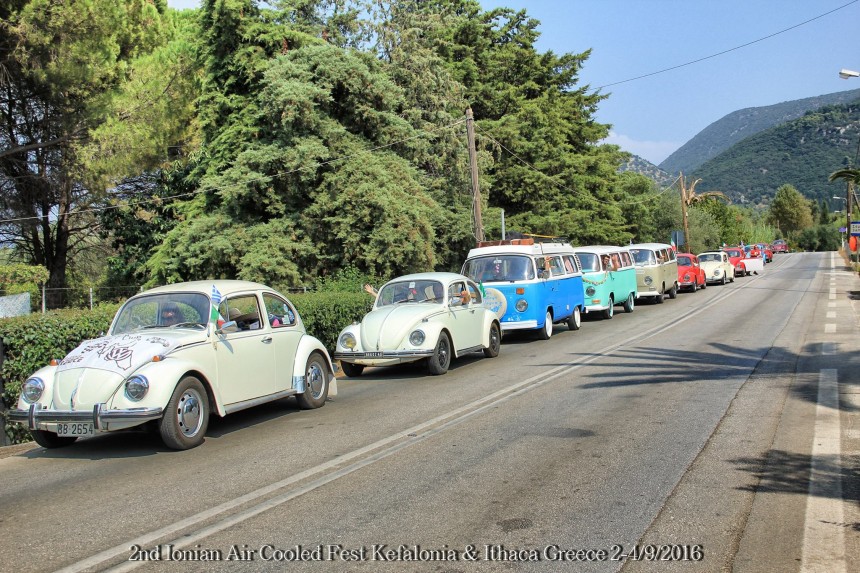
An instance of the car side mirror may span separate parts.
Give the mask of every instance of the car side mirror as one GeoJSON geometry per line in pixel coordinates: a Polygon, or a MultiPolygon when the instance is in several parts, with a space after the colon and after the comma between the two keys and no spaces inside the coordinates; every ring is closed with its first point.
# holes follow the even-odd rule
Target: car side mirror
{"type": "Polygon", "coordinates": [[[236,321],[226,321],[220,328],[216,330],[216,334],[224,334],[238,332],[239,328],[236,321]]]}

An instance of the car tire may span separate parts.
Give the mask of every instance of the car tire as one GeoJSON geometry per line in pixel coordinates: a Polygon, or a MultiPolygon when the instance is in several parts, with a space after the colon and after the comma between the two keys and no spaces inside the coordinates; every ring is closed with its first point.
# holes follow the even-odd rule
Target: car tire
{"type": "Polygon", "coordinates": [[[576,306],[572,314],[567,320],[567,324],[568,328],[572,331],[579,330],[581,326],[581,312],[579,306],[576,306]]]}
{"type": "Polygon", "coordinates": [[[313,352],[308,359],[305,370],[305,392],[296,395],[296,399],[298,404],[301,409],[313,409],[318,408],[324,405],[328,394],[329,380],[328,363],[319,353],[313,352]]]}
{"type": "Polygon", "coordinates": [[[357,364],[341,361],[340,366],[343,371],[347,377],[357,377],[361,376],[364,369],[364,365],[357,364]]]}
{"type": "Polygon", "coordinates": [[[672,299],[677,299],[678,289],[676,284],[673,284],[673,286],[669,292],[669,298],[672,299]]]}
{"type": "Polygon", "coordinates": [[[721,281],[721,286],[727,285],[726,284],[726,279],[725,275],[723,275],[721,281]]]}
{"type": "Polygon", "coordinates": [[[499,326],[495,321],[491,325],[489,333],[489,347],[485,348],[483,351],[484,356],[488,358],[494,358],[499,355],[501,343],[501,331],[499,326]]]}
{"type": "Polygon", "coordinates": [[[625,313],[632,313],[635,307],[635,296],[631,291],[628,296],[623,306],[625,313]]]}
{"type": "Polygon", "coordinates": [[[180,380],[167,404],[159,425],[160,434],[163,442],[169,448],[177,450],[184,450],[196,447],[203,442],[208,424],[210,407],[207,393],[202,383],[195,376],[186,376],[180,380]]]}
{"type": "Polygon", "coordinates": [[[432,356],[428,360],[428,370],[431,375],[441,375],[446,373],[450,365],[451,357],[451,343],[449,337],[445,331],[441,332],[432,356]]]}
{"type": "Polygon", "coordinates": [[[664,301],[665,289],[665,285],[663,285],[663,287],[661,291],[657,296],[655,300],[656,305],[657,304],[662,304],[664,301]]]}
{"type": "Polygon", "coordinates": [[[733,283],[735,278],[733,274],[732,274],[731,278],[730,276],[729,282],[733,283]]]}
{"type": "Polygon", "coordinates": [[[542,340],[548,340],[552,336],[553,328],[552,318],[551,314],[548,309],[545,316],[545,322],[544,327],[540,329],[539,334],[539,338],[542,340]]]}
{"type": "Polygon", "coordinates": [[[610,295],[609,300],[609,306],[602,311],[602,315],[605,320],[613,319],[614,313],[614,299],[612,295],[610,295]]]}
{"type": "Polygon", "coordinates": [[[701,285],[701,289],[703,289],[703,290],[707,288],[707,280],[704,280],[702,284],[701,285]]]}
{"type": "Polygon", "coordinates": [[[56,433],[42,430],[31,430],[30,432],[33,439],[38,445],[48,449],[52,449],[67,446],[73,443],[77,440],[77,437],[71,436],[58,436],[56,433]]]}

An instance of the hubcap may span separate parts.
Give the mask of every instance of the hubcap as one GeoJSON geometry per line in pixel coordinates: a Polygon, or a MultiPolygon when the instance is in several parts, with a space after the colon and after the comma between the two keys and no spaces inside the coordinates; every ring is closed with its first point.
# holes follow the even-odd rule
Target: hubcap
{"type": "Polygon", "coordinates": [[[319,364],[315,361],[310,364],[306,373],[306,382],[307,386],[306,391],[309,391],[314,398],[318,398],[321,396],[325,383],[324,374],[319,364]]]}
{"type": "Polygon", "coordinates": [[[499,330],[494,326],[492,326],[490,334],[490,345],[493,350],[495,350],[499,347],[500,343],[499,330]]]}
{"type": "Polygon", "coordinates": [[[577,306],[574,311],[574,322],[578,328],[581,324],[581,315],[580,310],[577,306]]]}
{"type": "Polygon", "coordinates": [[[443,336],[440,340],[438,347],[439,362],[441,366],[447,366],[449,359],[449,349],[448,345],[447,338],[443,336]]]}
{"type": "Polygon", "coordinates": [[[551,316],[549,312],[547,312],[545,319],[545,330],[547,335],[550,337],[553,331],[553,328],[551,316]]]}
{"type": "Polygon", "coordinates": [[[199,430],[202,423],[201,406],[202,399],[198,392],[193,389],[189,389],[184,392],[179,401],[177,409],[177,421],[184,436],[191,437],[195,435],[199,430]]]}

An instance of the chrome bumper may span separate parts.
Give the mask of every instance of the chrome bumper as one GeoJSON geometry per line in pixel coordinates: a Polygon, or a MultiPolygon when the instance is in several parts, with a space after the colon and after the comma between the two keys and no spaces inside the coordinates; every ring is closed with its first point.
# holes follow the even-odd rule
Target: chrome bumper
{"type": "Polygon", "coordinates": [[[140,423],[161,418],[163,411],[162,407],[154,408],[139,408],[119,410],[107,410],[104,402],[95,405],[91,411],[73,411],[40,409],[40,404],[31,404],[27,410],[14,409],[7,412],[7,421],[26,425],[31,430],[39,430],[39,424],[62,423],[73,423],[78,422],[87,423],[92,422],[96,430],[105,429],[107,423],[140,423]]]}
{"type": "Polygon", "coordinates": [[[404,358],[415,359],[433,356],[434,350],[430,350],[408,351],[391,351],[369,352],[335,352],[333,357],[336,359],[343,359],[348,361],[351,359],[365,359],[369,360],[378,359],[397,359],[404,358]]]}

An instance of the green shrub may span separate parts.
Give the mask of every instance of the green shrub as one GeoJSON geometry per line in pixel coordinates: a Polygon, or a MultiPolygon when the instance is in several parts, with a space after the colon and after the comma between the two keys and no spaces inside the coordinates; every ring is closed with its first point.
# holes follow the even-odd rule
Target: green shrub
{"type": "Polygon", "coordinates": [[[371,308],[374,301],[373,297],[363,292],[312,292],[314,293],[295,294],[288,297],[296,307],[304,323],[308,333],[320,339],[331,354],[334,350],[338,334],[347,325],[362,318],[371,308]]]}

